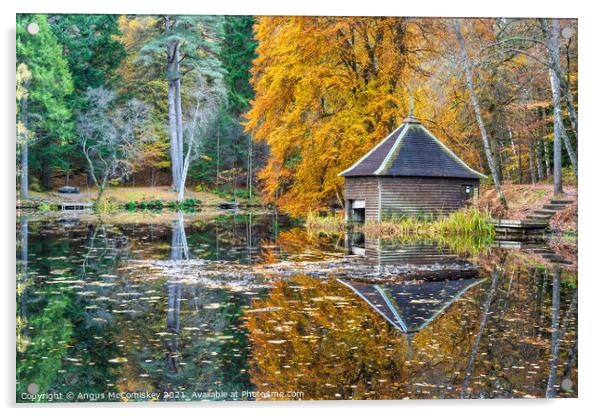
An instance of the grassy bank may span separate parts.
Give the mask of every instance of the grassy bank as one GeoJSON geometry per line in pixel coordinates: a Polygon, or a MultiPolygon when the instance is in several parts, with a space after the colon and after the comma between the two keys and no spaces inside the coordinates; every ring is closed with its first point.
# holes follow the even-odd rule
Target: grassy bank
{"type": "Polygon", "coordinates": [[[329,216],[321,217],[311,214],[307,218],[305,225],[309,233],[318,234],[339,235],[349,232],[364,232],[367,239],[374,238],[396,241],[402,244],[413,244],[424,242],[444,244],[455,253],[473,255],[483,253],[489,249],[494,236],[494,227],[488,222],[491,218],[487,211],[483,212],[475,208],[456,211],[448,216],[429,221],[412,217],[394,218],[379,222],[369,222],[365,224],[347,223],[342,216],[329,216]]]}
{"type": "MultiPolygon", "coordinates": [[[[428,238],[438,238],[442,236],[464,236],[490,238],[494,236],[494,227],[488,222],[491,218],[487,211],[483,212],[475,208],[471,208],[454,212],[448,216],[432,220],[428,220],[412,217],[391,218],[380,222],[368,222],[364,225],[351,223],[351,227],[359,228],[368,235],[377,235],[383,238],[402,238],[408,236],[418,236],[428,238]]],[[[314,232],[321,232],[329,234],[337,234],[346,232],[350,226],[342,216],[329,216],[321,217],[310,213],[305,224],[308,230],[314,232]]]]}

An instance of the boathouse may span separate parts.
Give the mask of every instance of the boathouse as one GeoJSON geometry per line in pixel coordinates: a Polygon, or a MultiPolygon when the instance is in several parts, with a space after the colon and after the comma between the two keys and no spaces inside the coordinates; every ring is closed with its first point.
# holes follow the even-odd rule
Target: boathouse
{"type": "Polygon", "coordinates": [[[345,177],[344,197],[346,218],[351,221],[380,221],[387,218],[407,216],[420,217],[435,217],[448,214],[470,204],[478,195],[479,181],[486,176],[472,169],[421,124],[412,111],[402,124],[352,166],[338,175],[345,177]]]}

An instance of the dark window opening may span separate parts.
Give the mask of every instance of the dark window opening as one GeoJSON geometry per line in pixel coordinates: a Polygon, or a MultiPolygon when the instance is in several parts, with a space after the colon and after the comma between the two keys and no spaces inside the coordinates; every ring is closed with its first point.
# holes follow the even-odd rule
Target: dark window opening
{"type": "Polygon", "coordinates": [[[365,222],[365,208],[353,208],[352,211],[352,221],[357,222],[365,222]]]}

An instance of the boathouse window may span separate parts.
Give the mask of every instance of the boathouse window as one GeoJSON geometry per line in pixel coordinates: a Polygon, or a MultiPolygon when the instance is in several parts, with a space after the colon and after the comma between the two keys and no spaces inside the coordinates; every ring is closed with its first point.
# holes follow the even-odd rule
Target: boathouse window
{"type": "Polygon", "coordinates": [[[467,199],[472,197],[474,192],[474,188],[473,185],[469,185],[465,184],[466,185],[462,185],[464,194],[467,199]]]}

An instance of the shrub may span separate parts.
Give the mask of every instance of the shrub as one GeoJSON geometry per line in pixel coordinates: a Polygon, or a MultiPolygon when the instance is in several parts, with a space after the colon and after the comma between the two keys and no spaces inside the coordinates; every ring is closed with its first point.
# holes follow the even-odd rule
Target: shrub
{"type": "Polygon", "coordinates": [[[41,212],[47,212],[52,210],[52,206],[49,204],[45,202],[39,202],[41,203],[37,206],[37,210],[41,212]]]}

